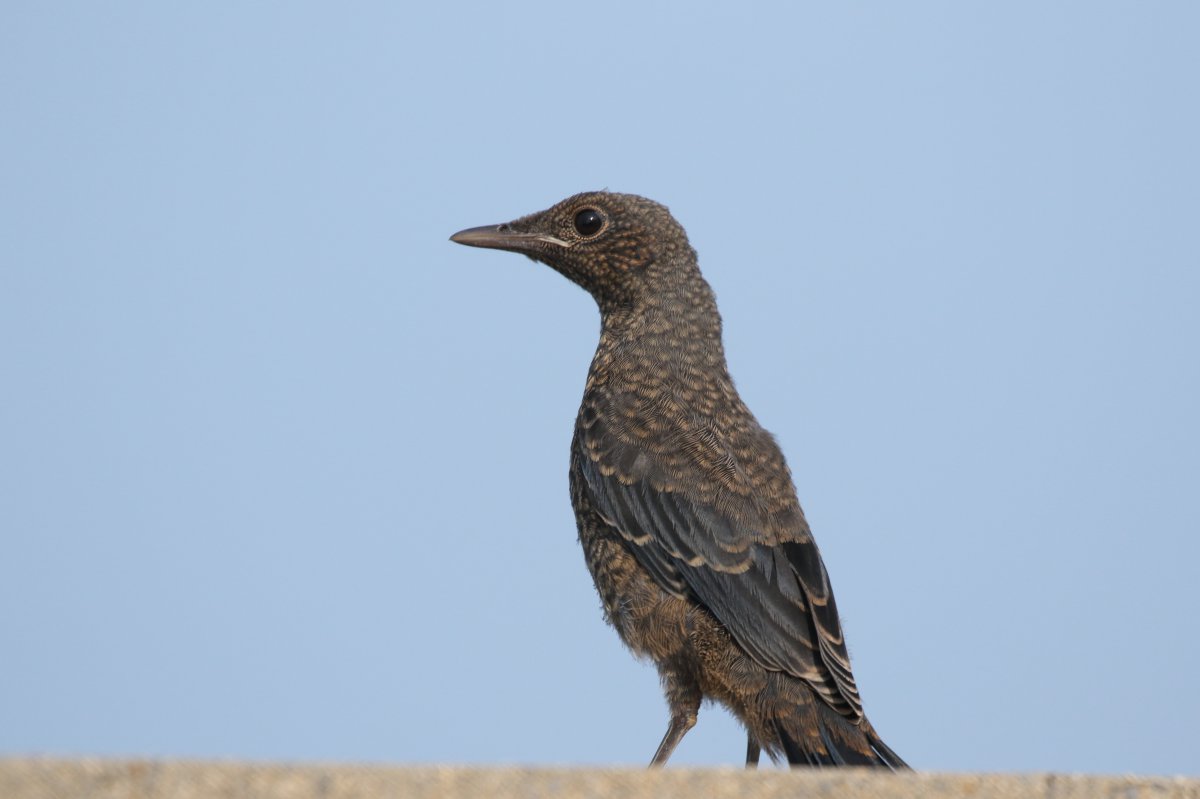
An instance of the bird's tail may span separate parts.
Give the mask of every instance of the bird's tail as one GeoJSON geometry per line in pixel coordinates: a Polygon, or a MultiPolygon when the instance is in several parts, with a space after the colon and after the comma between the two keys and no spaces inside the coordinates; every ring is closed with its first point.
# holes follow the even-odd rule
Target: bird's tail
{"type": "Polygon", "coordinates": [[[823,703],[817,702],[815,708],[817,735],[812,735],[811,717],[802,725],[798,716],[778,720],[778,731],[781,744],[790,766],[855,766],[889,768],[894,771],[909,770],[909,765],[884,743],[865,718],[854,724],[823,703]]]}

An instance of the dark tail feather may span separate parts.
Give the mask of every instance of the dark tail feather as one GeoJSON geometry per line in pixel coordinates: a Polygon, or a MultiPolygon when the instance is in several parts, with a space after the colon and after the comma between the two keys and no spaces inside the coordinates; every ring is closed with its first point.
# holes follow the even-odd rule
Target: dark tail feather
{"type": "Polygon", "coordinates": [[[810,747],[803,746],[788,734],[786,730],[780,729],[780,736],[781,742],[789,764],[793,766],[811,766],[815,767],[828,766],[835,766],[840,764],[827,752],[819,752],[810,747]]]}
{"type": "Polygon", "coordinates": [[[871,730],[869,736],[869,740],[871,747],[884,765],[890,768],[894,771],[911,770],[911,767],[899,756],[885,744],[875,732],[871,730]]]}
{"type": "Polygon", "coordinates": [[[888,768],[895,771],[909,769],[908,765],[880,739],[865,719],[858,725],[853,725],[830,708],[821,705],[816,713],[819,736],[819,744],[807,736],[802,735],[800,730],[791,730],[786,720],[777,726],[782,747],[791,766],[848,766],[888,768]]]}

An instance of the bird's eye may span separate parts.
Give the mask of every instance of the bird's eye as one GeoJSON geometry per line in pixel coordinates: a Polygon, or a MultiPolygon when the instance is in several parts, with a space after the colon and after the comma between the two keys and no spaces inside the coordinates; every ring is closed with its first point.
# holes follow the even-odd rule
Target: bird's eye
{"type": "Polygon", "coordinates": [[[604,218],[597,210],[588,208],[580,211],[574,216],[574,226],[576,231],[583,236],[590,236],[596,234],[603,226],[604,222],[604,218]]]}

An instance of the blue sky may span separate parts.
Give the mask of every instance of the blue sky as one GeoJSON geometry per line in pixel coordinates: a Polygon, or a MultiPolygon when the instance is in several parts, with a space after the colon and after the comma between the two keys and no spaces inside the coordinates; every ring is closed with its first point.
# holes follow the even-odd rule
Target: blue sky
{"type": "MultiPolygon", "coordinates": [[[[643,193],[668,205],[687,228],[723,310],[731,370],[749,406],[782,443],[833,579],[867,711],[888,743],[919,769],[1200,773],[1195,747],[1200,470],[1200,106],[1195,102],[1200,14],[1193,3],[1047,3],[767,4],[735,10],[687,4],[45,4],[8,2],[0,12],[0,441],[0,752],[412,762],[645,763],[668,721],[653,669],[632,659],[604,623],[577,545],[566,485],[567,446],[599,320],[590,298],[555,274],[522,258],[450,245],[450,232],[531,213],[582,189],[643,193]]],[[[739,764],[743,733],[722,709],[706,708],[673,763],[739,764]]]]}

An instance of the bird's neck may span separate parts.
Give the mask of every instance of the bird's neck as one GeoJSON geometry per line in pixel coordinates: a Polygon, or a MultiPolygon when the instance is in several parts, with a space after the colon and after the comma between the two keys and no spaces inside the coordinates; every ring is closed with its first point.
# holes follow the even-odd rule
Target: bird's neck
{"type": "Polygon", "coordinates": [[[693,381],[702,374],[707,379],[732,385],[728,375],[722,341],[722,328],[713,293],[696,269],[681,279],[656,285],[654,290],[634,297],[632,301],[601,308],[602,316],[601,336],[589,375],[589,388],[607,383],[615,376],[633,379],[634,383],[645,381],[669,381],[676,377],[693,381]]]}

